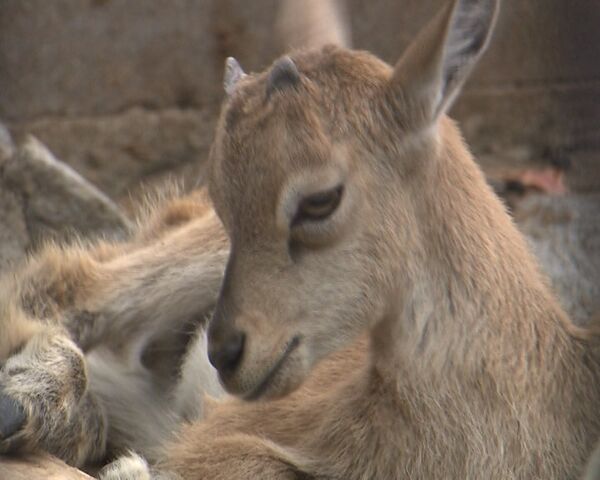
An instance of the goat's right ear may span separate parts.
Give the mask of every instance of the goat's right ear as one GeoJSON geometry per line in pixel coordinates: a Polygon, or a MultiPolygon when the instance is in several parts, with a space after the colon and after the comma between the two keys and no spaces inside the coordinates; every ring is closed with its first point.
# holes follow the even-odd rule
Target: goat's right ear
{"type": "Polygon", "coordinates": [[[392,87],[402,101],[403,108],[407,108],[410,118],[422,124],[432,123],[449,108],[471,70],[486,47],[497,15],[499,0],[455,0],[447,5],[416,38],[396,64],[392,78],[392,87]]]}

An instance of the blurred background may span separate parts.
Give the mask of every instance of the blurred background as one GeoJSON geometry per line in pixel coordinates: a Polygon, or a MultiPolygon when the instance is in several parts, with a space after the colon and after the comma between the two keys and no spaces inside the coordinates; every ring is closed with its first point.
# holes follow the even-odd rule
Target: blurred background
{"type": "MultiPolygon", "coordinates": [[[[73,232],[120,234],[129,226],[131,205],[143,185],[159,185],[173,177],[191,189],[201,177],[223,95],[222,76],[225,57],[235,56],[247,72],[263,69],[295,42],[285,29],[304,28],[313,20],[341,25],[355,48],[368,50],[393,64],[416,33],[445,3],[439,0],[294,0],[295,15],[282,20],[282,0],[1,0],[0,5],[0,129],[0,270],[7,269],[48,237],[68,238],[73,232]],[[324,19],[309,11],[331,4],[336,18],[324,19]]],[[[493,41],[452,111],[490,182],[503,198],[532,245],[574,319],[583,323],[600,311],[600,21],[600,2],[593,0],[504,0],[493,41]]]]}

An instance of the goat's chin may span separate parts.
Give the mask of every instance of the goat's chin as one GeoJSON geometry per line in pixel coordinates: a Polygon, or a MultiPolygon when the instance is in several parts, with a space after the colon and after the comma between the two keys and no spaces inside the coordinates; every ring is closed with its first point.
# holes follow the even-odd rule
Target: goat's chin
{"type": "Polygon", "coordinates": [[[287,372],[281,371],[276,375],[265,385],[263,387],[260,392],[254,391],[243,397],[246,401],[256,401],[275,400],[283,397],[295,391],[303,384],[305,376],[297,372],[287,372]]]}
{"type": "Polygon", "coordinates": [[[247,401],[253,401],[274,400],[285,396],[291,393],[300,387],[303,383],[308,373],[302,358],[300,352],[294,352],[288,356],[282,361],[278,361],[270,364],[268,368],[262,368],[260,374],[241,374],[228,378],[220,377],[221,383],[228,393],[247,401]]]}

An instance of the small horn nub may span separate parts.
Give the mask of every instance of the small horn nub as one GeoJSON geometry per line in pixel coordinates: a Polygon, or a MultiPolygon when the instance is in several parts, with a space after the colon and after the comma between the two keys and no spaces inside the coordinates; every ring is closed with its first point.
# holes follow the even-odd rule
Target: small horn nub
{"type": "Polygon", "coordinates": [[[224,83],[224,88],[228,96],[232,94],[238,81],[246,76],[246,75],[239,64],[236,59],[232,57],[228,57],[225,62],[224,83]]]}
{"type": "Polygon", "coordinates": [[[285,56],[275,62],[268,76],[266,90],[267,98],[275,91],[280,91],[288,87],[297,85],[300,81],[300,74],[295,64],[289,56],[285,56]]]}

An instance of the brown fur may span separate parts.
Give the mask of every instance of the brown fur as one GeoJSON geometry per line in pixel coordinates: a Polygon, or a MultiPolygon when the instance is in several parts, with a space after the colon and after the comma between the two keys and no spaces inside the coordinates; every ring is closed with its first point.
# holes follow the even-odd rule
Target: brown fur
{"type": "Polygon", "coordinates": [[[554,298],[525,243],[468,152],[455,125],[443,115],[482,49],[493,17],[494,3],[458,1],[421,35],[393,70],[368,54],[332,48],[290,55],[302,79],[267,99],[269,73],[243,77],[225,106],[212,151],[210,193],[232,242],[232,250],[209,335],[209,349],[216,355],[233,335],[242,331],[245,339],[241,359],[235,368],[219,371],[224,386],[239,397],[267,399],[256,403],[233,400],[212,407],[206,420],[190,426],[169,449],[162,465],[188,479],[275,478],[486,478],[518,479],[578,478],[600,432],[600,355],[591,335],[574,327],[554,298]],[[301,198],[329,188],[344,183],[344,200],[329,219],[297,227],[290,224],[301,198]],[[344,348],[366,329],[369,340],[344,348]]]}
{"type": "MultiPolygon", "coordinates": [[[[42,448],[77,466],[103,459],[107,453],[131,447],[153,459],[161,443],[176,430],[181,415],[189,416],[187,412],[174,409],[177,381],[184,357],[192,344],[197,326],[202,326],[213,305],[221,280],[229,244],[204,192],[199,191],[187,196],[168,196],[149,203],[138,227],[127,241],[64,246],[50,245],[34,256],[20,269],[0,282],[0,362],[0,396],[16,401],[25,411],[24,425],[5,439],[0,433],[0,452],[29,451],[42,448]]],[[[195,372],[206,375],[207,366],[198,365],[195,372]]]]}

